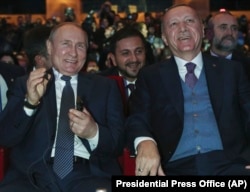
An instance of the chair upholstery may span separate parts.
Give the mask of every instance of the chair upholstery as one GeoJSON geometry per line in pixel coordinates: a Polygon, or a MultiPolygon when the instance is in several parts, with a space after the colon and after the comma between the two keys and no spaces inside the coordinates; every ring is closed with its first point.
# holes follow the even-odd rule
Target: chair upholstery
{"type": "Polygon", "coordinates": [[[7,149],[6,149],[2,147],[0,147],[0,182],[3,178],[6,170],[7,170],[8,164],[8,153],[7,149]]]}
{"type": "Polygon", "coordinates": [[[135,176],[135,157],[131,155],[130,151],[128,150],[130,149],[124,148],[122,156],[119,158],[122,158],[122,163],[121,163],[123,170],[123,175],[128,176],[135,176]]]}

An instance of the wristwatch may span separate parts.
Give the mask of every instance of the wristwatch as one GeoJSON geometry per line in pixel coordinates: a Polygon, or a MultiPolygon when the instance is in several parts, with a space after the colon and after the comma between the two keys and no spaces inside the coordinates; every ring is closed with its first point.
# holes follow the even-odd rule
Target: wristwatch
{"type": "Polygon", "coordinates": [[[33,109],[33,110],[37,108],[40,102],[39,101],[37,105],[30,104],[25,96],[24,105],[25,107],[29,109],[33,109]]]}

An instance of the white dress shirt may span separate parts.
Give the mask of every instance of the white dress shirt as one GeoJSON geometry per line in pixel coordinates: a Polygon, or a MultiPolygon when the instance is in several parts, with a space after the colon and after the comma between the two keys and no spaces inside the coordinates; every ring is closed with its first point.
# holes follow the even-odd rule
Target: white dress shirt
{"type": "Polygon", "coordinates": [[[1,93],[0,97],[1,95],[1,99],[2,105],[1,107],[3,110],[6,105],[7,103],[7,97],[6,92],[7,94],[8,87],[3,77],[2,76],[1,74],[0,77],[0,85],[1,93]]]}

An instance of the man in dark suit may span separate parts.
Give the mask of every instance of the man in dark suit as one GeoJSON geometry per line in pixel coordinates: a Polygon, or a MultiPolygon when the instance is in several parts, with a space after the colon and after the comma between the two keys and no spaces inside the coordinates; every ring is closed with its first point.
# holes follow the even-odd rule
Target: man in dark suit
{"type": "Polygon", "coordinates": [[[14,65],[9,64],[4,62],[0,62],[0,72],[1,78],[0,76],[0,81],[1,105],[2,105],[1,108],[2,110],[4,108],[7,102],[8,96],[8,90],[12,85],[14,81],[17,77],[25,75],[25,70],[21,67],[14,65]]]}
{"type": "Polygon", "coordinates": [[[13,83],[16,78],[21,76],[24,75],[25,75],[25,71],[22,67],[14,65],[11,65],[7,63],[1,62],[0,63],[0,73],[3,77],[6,82],[7,86],[10,87],[13,83]]]}
{"type": "Polygon", "coordinates": [[[208,21],[207,26],[205,30],[205,35],[206,37],[209,41],[211,45],[210,49],[205,52],[214,56],[220,57],[241,62],[246,71],[249,81],[250,79],[250,58],[245,55],[242,48],[238,43],[239,26],[238,23],[237,18],[228,11],[222,11],[213,15],[208,21]]]}
{"type": "Polygon", "coordinates": [[[186,5],[176,5],[167,9],[163,17],[163,40],[170,48],[173,54],[172,58],[161,63],[142,69],[139,74],[136,83],[136,88],[131,98],[131,112],[126,124],[128,132],[130,145],[136,149],[136,175],[250,175],[250,151],[249,142],[246,138],[245,127],[249,130],[250,104],[250,88],[249,83],[241,65],[236,62],[225,59],[201,54],[201,47],[204,27],[201,20],[194,9],[186,5]]]}
{"type": "Polygon", "coordinates": [[[128,107],[127,102],[130,95],[132,91],[130,86],[134,86],[136,81],[137,76],[140,70],[145,66],[146,60],[146,41],[143,35],[136,29],[130,26],[121,29],[114,34],[111,39],[110,44],[110,48],[109,57],[113,63],[114,67],[101,72],[98,74],[105,76],[115,79],[118,84],[123,100],[124,106],[124,110],[126,117],[128,114],[128,107]]]}
{"type": "Polygon", "coordinates": [[[117,175],[121,173],[117,158],[123,150],[123,137],[124,133],[123,129],[124,119],[120,94],[115,82],[107,78],[95,75],[78,73],[84,64],[87,56],[88,40],[86,32],[82,30],[80,26],[72,22],[65,22],[54,27],[47,42],[47,48],[52,67],[48,75],[46,68],[39,68],[30,72],[29,76],[22,77],[16,81],[15,85],[11,91],[10,99],[3,114],[0,118],[1,128],[0,145],[11,147],[10,158],[10,166],[0,186],[0,192],[23,191],[76,191],[95,192],[97,188],[104,188],[108,191],[111,191],[111,175],[117,175]],[[74,107],[67,110],[62,114],[63,109],[68,101],[61,103],[64,97],[65,87],[73,96],[67,99],[70,100],[75,99],[74,107]],[[66,127],[64,138],[73,135],[72,140],[68,139],[63,139],[61,145],[72,142],[67,148],[61,147],[59,145],[62,127],[66,127]],[[65,162],[61,170],[56,168],[56,164],[64,160],[64,158],[58,159],[59,155],[65,152],[65,158],[71,158],[65,162]],[[61,119],[61,115],[67,116],[61,119]],[[61,120],[67,122],[61,124],[61,120]]]}

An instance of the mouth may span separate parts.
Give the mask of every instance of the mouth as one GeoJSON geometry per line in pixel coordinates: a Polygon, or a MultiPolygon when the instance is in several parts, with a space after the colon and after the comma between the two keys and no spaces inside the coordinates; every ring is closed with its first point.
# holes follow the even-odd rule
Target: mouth
{"type": "Polygon", "coordinates": [[[179,39],[177,40],[183,41],[191,39],[190,38],[190,36],[181,36],[177,38],[179,39]]]}
{"type": "Polygon", "coordinates": [[[138,62],[135,63],[134,61],[134,63],[130,63],[126,64],[126,67],[133,69],[139,68],[137,67],[140,66],[140,63],[138,62]]]}
{"type": "Polygon", "coordinates": [[[223,40],[232,41],[234,41],[234,38],[230,36],[227,36],[223,38],[223,40]]]}
{"type": "Polygon", "coordinates": [[[77,60],[67,59],[65,59],[65,62],[71,64],[76,64],[77,62],[77,60]]]}

